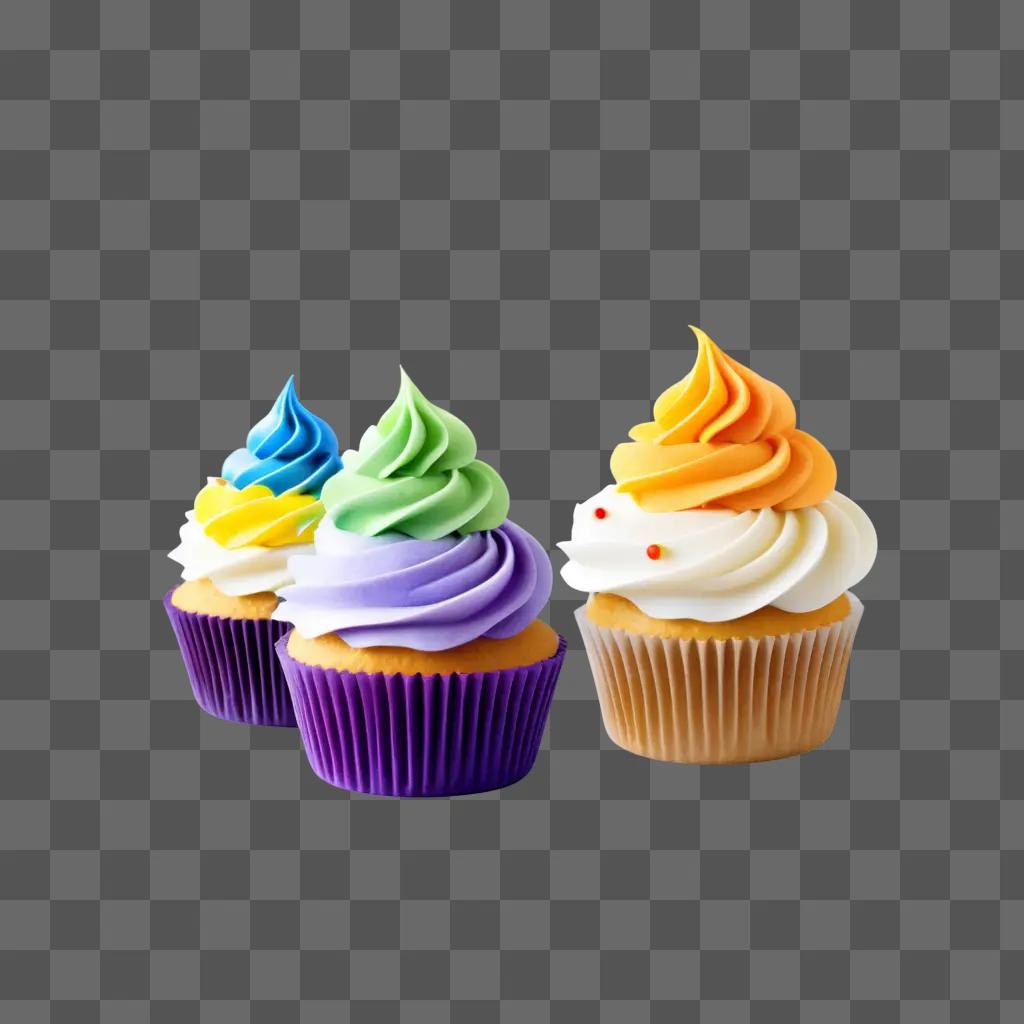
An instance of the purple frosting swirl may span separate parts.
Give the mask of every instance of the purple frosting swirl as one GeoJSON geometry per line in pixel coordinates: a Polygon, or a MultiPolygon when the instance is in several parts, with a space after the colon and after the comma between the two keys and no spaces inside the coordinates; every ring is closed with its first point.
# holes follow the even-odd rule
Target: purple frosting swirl
{"type": "Polygon", "coordinates": [[[534,537],[509,520],[492,530],[433,540],[417,540],[395,532],[369,537],[338,529],[327,517],[316,530],[315,553],[294,555],[288,562],[296,583],[279,591],[282,600],[273,617],[292,622],[302,637],[312,638],[333,631],[353,647],[398,646],[427,651],[448,649],[481,637],[506,638],[520,632],[536,617],[551,593],[552,569],[546,552],[534,537]]]}

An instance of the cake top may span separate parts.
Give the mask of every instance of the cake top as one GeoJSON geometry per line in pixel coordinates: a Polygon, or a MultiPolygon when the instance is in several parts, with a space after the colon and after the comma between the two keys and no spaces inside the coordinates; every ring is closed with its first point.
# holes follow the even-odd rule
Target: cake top
{"type": "Polygon", "coordinates": [[[611,456],[611,469],[620,491],[628,493],[641,508],[654,512],[679,511],[694,508],[728,508],[736,511],[767,508],[785,511],[819,504],[835,489],[836,467],[831,454],[814,437],[796,428],[796,407],[783,389],[725,354],[705,332],[692,326],[699,347],[693,368],[683,379],[667,388],[654,403],[654,420],[634,426],[629,435],[633,441],[618,445],[611,456]]]}
{"type": "Polygon", "coordinates": [[[476,458],[477,442],[470,428],[453,414],[430,403],[402,369],[398,396],[377,422],[364,432],[357,450],[344,453],[344,468],[324,484],[322,498],[329,519],[340,529],[370,537],[393,531],[421,540],[434,540],[453,534],[463,535],[496,528],[505,520],[509,509],[509,494],[503,479],[490,465],[476,458]]]}
{"type": "Polygon", "coordinates": [[[334,632],[352,647],[388,646],[425,651],[446,650],[482,638],[506,639],[519,633],[533,621],[551,594],[552,572],[547,553],[535,538],[507,518],[510,494],[494,468],[477,458],[477,443],[470,428],[455,415],[430,403],[403,370],[397,397],[377,423],[366,430],[356,450],[344,453],[344,468],[323,485],[322,502],[327,512],[315,531],[313,553],[291,558],[296,584],[283,589],[273,618],[291,622],[300,636],[308,639],[334,632]]]}
{"type": "Polygon", "coordinates": [[[244,447],[238,449],[228,456],[223,465],[222,477],[241,491],[251,485],[263,485],[274,495],[293,494],[307,494],[317,497],[325,481],[342,467],[336,435],[328,424],[305,408],[298,399],[294,385],[294,376],[289,378],[268,414],[251,428],[244,447]]]}
{"type": "Polygon", "coordinates": [[[327,423],[303,407],[298,398],[290,376],[269,412],[249,430],[245,447],[236,450],[224,460],[221,477],[211,477],[198,493],[181,532],[181,543],[169,556],[183,564],[185,579],[215,573],[223,586],[244,586],[244,578],[265,583],[269,569],[278,582],[288,577],[282,571],[286,554],[267,555],[268,550],[312,542],[314,526],[324,512],[318,495],[325,480],[342,466],[336,435],[327,423]]]}
{"type": "Polygon", "coordinates": [[[630,430],[632,440],[615,448],[610,463],[616,482],[575,507],[571,539],[558,545],[570,559],[561,572],[570,587],[588,593],[612,593],[626,599],[651,618],[720,622],[738,618],[768,606],[795,613],[807,613],[829,604],[868,573],[877,552],[877,536],[865,512],[835,490],[836,466],[830,454],[815,438],[796,428],[796,408],[783,389],[727,356],[703,331],[693,327],[699,348],[691,373],[664,391],[654,405],[654,419],[630,430]]]}

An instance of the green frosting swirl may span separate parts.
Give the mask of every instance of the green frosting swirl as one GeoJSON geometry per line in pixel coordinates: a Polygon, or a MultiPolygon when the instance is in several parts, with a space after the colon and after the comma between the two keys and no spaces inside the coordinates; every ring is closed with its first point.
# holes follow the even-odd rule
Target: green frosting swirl
{"type": "Polygon", "coordinates": [[[492,467],[476,458],[477,443],[470,429],[454,415],[428,402],[403,369],[398,396],[376,425],[365,431],[357,451],[345,453],[344,468],[324,483],[321,499],[336,527],[368,537],[394,530],[418,539],[432,540],[454,533],[464,534],[496,528],[507,518],[510,494],[503,480],[492,467]]]}

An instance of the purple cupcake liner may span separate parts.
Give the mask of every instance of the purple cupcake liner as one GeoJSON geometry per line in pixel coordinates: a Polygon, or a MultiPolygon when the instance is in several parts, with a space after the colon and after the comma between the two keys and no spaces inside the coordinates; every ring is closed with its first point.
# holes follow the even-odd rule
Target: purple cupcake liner
{"type": "Polygon", "coordinates": [[[234,619],[180,610],[171,602],[172,590],[164,598],[163,603],[178,641],[195,698],[202,709],[215,717],[242,724],[294,727],[296,723],[288,687],[275,652],[275,644],[291,629],[287,623],[265,619],[234,619]]]}
{"type": "Polygon", "coordinates": [[[300,733],[312,769],[319,777],[338,788],[377,795],[409,797],[450,796],[503,788],[528,774],[536,759],[566,647],[566,640],[560,636],[557,651],[552,657],[520,668],[486,672],[425,675],[355,673],[306,665],[289,656],[286,638],[277,642],[277,649],[291,693],[300,733]]]}

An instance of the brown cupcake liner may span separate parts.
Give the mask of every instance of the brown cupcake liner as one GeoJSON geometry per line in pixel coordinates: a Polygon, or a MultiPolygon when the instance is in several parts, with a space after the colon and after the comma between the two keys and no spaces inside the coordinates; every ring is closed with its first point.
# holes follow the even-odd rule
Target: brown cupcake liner
{"type": "Polygon", "coordinates": [[[848,593],[851,609],[844,619],[818,629],[767,637],[700,640],[655,637],[594,624],[581,606],[575,613],[592,668],[606,732],[615,743],[629,751],[654,760],[703,764],[756,762],[803,753],[824,743],[835,727],[853,640],[864,610],[860,600],[848,593]]]}

